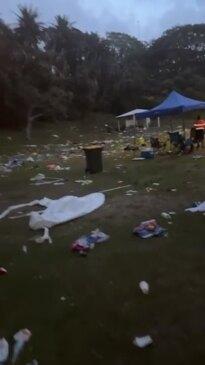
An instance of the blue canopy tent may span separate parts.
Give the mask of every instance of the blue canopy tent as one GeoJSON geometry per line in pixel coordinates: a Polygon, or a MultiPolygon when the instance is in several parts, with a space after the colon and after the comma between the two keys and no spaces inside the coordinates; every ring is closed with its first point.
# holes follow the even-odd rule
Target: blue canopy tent
{"type": "Polygon", "coordinates": [[[205,102],[193,99],[188,98],[182,95],[175,91],[172,91],[164,101],[160,104],[152,109],[149,110],[141,113],[136,113],[136,118],[147,118],[145,117],[153,118],[163,116],[179,114],[188,111],[194,110],[205,109],[205,102]]]}

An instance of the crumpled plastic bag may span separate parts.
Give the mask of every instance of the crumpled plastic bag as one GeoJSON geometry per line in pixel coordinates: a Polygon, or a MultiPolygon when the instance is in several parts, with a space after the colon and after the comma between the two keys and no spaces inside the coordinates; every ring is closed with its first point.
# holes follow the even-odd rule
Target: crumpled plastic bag
{"type": "Polygon", "coordinates": [[[15,343],[14,343],[12,359],[12,364],[15,364],[18,358],[20,353],[25,345],[29,340],[32,334],[28,329],[24,329],[20,330],[13,336],[15,343]]]}
{"type": "Polygon", "coordinates": [[[9,354],[9,345],[5,338],[0,338],[0,364],[4,364],[8,358],[9,354]]]}
{"type": "Polygon", "coordinates": [[[89,250],[94,248],[95,244],[101,243],[106,241],[110,238],[109,235],[106,234],[98,229],[95,230],[90,233],[90,234],[82,236],[78,239],[72,243],[71,250],[74,252],[82,253],[84,252],[88,252],[89,250]]]}

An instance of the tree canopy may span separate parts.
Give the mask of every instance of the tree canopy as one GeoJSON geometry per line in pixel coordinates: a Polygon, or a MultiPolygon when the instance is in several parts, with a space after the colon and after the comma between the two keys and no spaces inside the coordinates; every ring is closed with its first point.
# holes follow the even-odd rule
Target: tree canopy
{"type": "Polygon", "coordinates": [[[36,10],[19,5],[16,27],[11,27],[0,19],[0,109],[1,115],[0,126],[27,126],[27,131],[29,136],[33,120],[38,118],[44,120],[67,120],[79,117],[90,111],[110,112],[116,114],[123,112],[135,107],[150,107],[174,88],[190,97],[205,99],[205,24],[178,26],[168,30],[159,38],[147,44],[127,34],[114,32],[107,33],[106,37],[101,37],[95,33],[86,33],[79,30],[64,16],[58,15],[54,20],[52,25],[46,26],[42,24],[36,10]]]}

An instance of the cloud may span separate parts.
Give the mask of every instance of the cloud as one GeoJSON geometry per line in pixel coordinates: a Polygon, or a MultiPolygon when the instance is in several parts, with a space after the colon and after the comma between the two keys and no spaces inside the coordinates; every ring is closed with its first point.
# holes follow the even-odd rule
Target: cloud
{"type": "Polygon", "coordinates": [[[205,17],[205,0],[125,0],[104,0],[102,1],[96,0],[8,0],[0,0],[0,16],[8,22],[15,22],[15,17],[14,12],[17,12],[17,4],[31,5],[38,8],[42,21],[48,24],[54,22],[54,17],[58,14],[66,14],[71,22],[75,22],[75,26],[84,31],[95,31],[103,35],[107,32],[114,31],[125,32],[144,40],[149,40],[157,37],[165,30],[179,24],[196,23],[203,22],[205,17]]]}

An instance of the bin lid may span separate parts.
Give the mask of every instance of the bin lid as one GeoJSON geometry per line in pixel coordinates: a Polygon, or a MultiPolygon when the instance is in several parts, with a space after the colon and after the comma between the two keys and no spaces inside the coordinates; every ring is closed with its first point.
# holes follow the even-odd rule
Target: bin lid
{"type": "Polygon", "coordinates": [[[101,145],[86,145],[88,146],[84,146],[83,149],[86,150],[90,150],[101,149],[104,147],[101,145]]]}

